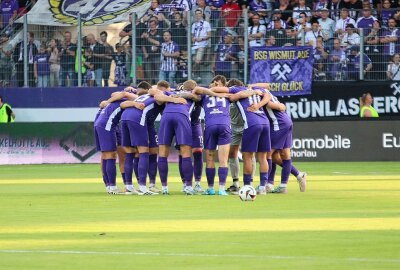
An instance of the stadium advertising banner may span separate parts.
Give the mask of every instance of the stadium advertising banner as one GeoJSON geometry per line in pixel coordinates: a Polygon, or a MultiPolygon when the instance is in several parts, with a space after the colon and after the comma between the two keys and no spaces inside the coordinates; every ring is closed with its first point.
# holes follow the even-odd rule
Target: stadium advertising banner
{"type": "Polygon", "coordinates": [[[251,48],[250,53],[251,60],[250,83],[266,82],[270,82],[270,90],[274,95],[279,96],[304,95],[311,94],[313,67],[314,60],[311,47],[257,47],[255,48],[251,48]]]}
{"type": "Polygon", "coordinates": [[[280,101],[285,103],[288,113],[293,120],[306,121],[343,120],[355,120],[359,119],[360,109],[360,97],[365,93],[370,92],[373,98],[373,106],[379,114],[379,118],[391,120],[395,119],[400,120],[400,82],[350,82],[344,83],[326,82],[324,83],[314,83],[313,88],[313,94],[306,97],[293,96],[280,98],[280,101]]]}
{"type": "MultiPolygon", "coordinates": [[[[0,165],[23,164],[40,164],[47,163],[51,164],[74,163],[98,163],[100,160],[100,152],[96,151],[93,127],[93,123],[13,123],[11,124],[4,124],[0,126],[0,165]]],[[[177,162],[178,158],[178,151],[171,147],[171,153],[168,160],[172,162],[177,162]]]]}
{"type": "MultiPolygon", "coordinates": [[[[139,18],[147,11],[151,4],[151,0],[39,0],[27,15],[28,24],[62,26],[77,25],[78,15],[80,13],[83,26],[110,24],[120,22],[127,22],[129,14],[136,13],[139,18]]],[[[23,20],[22,18],[16,21],[22,24],[23,20]]]]}
{"type": "Polygon", "coordinates": [[[294,126],[293,142],[292,153],[292,159],[299,161],[400,161],[400,121],[385,121],[365,119],[367,120],[353,121],[298,122],[294,126]]]}

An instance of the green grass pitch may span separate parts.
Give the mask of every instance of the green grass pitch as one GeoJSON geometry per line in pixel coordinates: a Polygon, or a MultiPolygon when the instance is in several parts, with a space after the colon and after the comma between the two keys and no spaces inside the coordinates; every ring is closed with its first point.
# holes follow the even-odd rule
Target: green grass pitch
{"type": "MultiPolygon", "coordinates": [[[[152,269],[294,269],[298,270],[321,269],[327,270],[348,269],[400,269],[400,165],[394,162],[377,163],[297,163],[298,168],[309,173],[307,192],[300,194],[296,180],[291,176],[288,194],[270,194],[266,196],[258,196],[255,202],[241,202],[237,196],[222,197],[214,196],[185,196],[181,194],[176,165],[170,164],[170,196],[158,196],[146,197],[118,195],[112,196],[106,194],[98,172],[99,165],[66,165],[0,166],[0,269],[152,269]]],[[[206,181],[203,175],[203,188],[206,181]]],[[[121,187],[120,176],[118,182],[121,187]]]]}

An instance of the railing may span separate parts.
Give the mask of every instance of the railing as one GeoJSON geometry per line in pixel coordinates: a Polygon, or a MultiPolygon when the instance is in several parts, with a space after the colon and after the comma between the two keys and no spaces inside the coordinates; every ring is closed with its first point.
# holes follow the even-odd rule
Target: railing
{"type": "MultiPolygon", "coordinates": [[[[0,53],[0,86],[28,87],[87,86],[111,86],[135,84],[143,79],[155,84],[159,79],[164,79],[175,85],[191,78],[202,84],[208,84],[215,75],[220,74],[230,78],[238,78],[246,82],[249,78],[249,48],[257,46],[312,46],[314,51],[314,81],[386,80],[400,80],[400,39],[395,28],[386,29],[376,25],[367,29],[359,29],[355,27],[329,28],[329,24],[324,22],[319,24],[305,22],[301,12],[288,12],[297,22],[293,27],[286,29],[278,28],[288,23],[284,12],[278,13],[267,10],[260,26],[257,22],[257,14],[249,11],[226,14],[216,10],[202,14],[196,11],[184,12],[169,9],[137,19],[132,13],[133,24],[118,24],[98,27],[94,26],[88,27],[77,26],[69,28],[27,25],[26,18],[22,28],[26,33],[21,41],[11,40],[9,45],[3,44],[0,53]]],[[[338,20],[332,11],[332,17],[338,20]]]]}

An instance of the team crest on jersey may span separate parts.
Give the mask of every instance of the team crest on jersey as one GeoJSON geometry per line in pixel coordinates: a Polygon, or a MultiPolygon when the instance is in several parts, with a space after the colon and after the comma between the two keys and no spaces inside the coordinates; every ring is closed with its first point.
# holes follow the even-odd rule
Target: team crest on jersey
{"type": "Polygon", "coordinates": [[[81,19],[84,26],[103,24],[116,18],[120,15],[128,12],[132,9],[140,6],[149,2],[151,0],[49,0],[50,8],[54,18],[60,23],[73,25],[77,24],[79,12],[81,15],[81,19]]]}

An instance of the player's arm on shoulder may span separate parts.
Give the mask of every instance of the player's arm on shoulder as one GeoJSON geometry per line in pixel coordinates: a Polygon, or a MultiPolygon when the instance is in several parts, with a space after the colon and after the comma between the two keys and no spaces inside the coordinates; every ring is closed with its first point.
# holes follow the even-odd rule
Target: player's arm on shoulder
{"type": "Polygon", "coordinates": [[[268,90],[270,89],[270,84],[268,83],[256,83],[252,84],[248,84],[248,86],[249,88],[256,87],[264,88],[268,90]]]}
{"type": "Polygon", "coordinates": [[[198,95],[194,93],[190,92],[181,92],[175,95],[172,96],[175,97],[180,97],[185,99],[189,99],[195,101],[196,101],[196,102],[201,100],[201,97],[198,95]]]}
{"type": "Polygon", "coordinates": [[[267,107],[275,110],[282,111],[282,112],[286,110],[286,108],[285,104],[279,102],[277,103],[269,102],[267,105],[267,107]]]}
{"type": "Polygon", "coordinates": [[[186,104],[187,102],[184,98],[180,97],[176,97],[164,95],[163,93],[159,94],[156,94],[154,97],[157,103],[157,104],[172,103],[182,104],[186,104]]]}
{"type": "Polygon", "coordinates": [[[254,95],[262,95],[262,92],[259,90],[254,90],[246,89],[248,90],[241,91],[230,96],[230,100],[233,102],[237,101],[241,99],[247,98],[254,95]]]}
{"type": "Polygon", "coordinates": [[[114,92],[111,96],[107,101],[108,103],[112,103],[112,102],[120,100],[124,98],[126,98],[132,100],[136,99],[139,96],[137,95],[132,93],[121,91],[123,92],[114,92]]]}
{"type": "Polygon", "coordinates": [[[270,103],[270,101],[272,97],[270,93],[265,93],[259,90],[257,90],[255,91],[259,93],[258,91],[262,92],[262,96],[263,96],[262,100],[258,103],[253,103],[248,109],[248,111],[254,112],[257,111],[264,106],[270,103]]]}
{"type": "Polygon", "coordinates": [[[134,107],[138,109],[143,110],[145,106],[144,103],[137,102],[130,100],[126,101],[125,101],[120,104],[120,107],[123,109],[131,107],[134,107]]]}
{"type": "Polygon", "coordinates": [[[232,95],[228,93],[218,93],[214,92],[207,88],[201,87],[197,87],[192,91],[196,94],[200,94],[212,96],[219,97],[227,98],[228,97],[232,95]]]}
{"type": "Polygon", "coordinates": [[[213,92],[220,93],[229,93],[229,88],[224,86],[215,86],[209,89],[213,92]]]}
{"type": "Polygon", "coordinates": [[[106,100],[104,100],[100,102],[99,106],[100,108],[104,108],[110,103],[106,100]]]}

